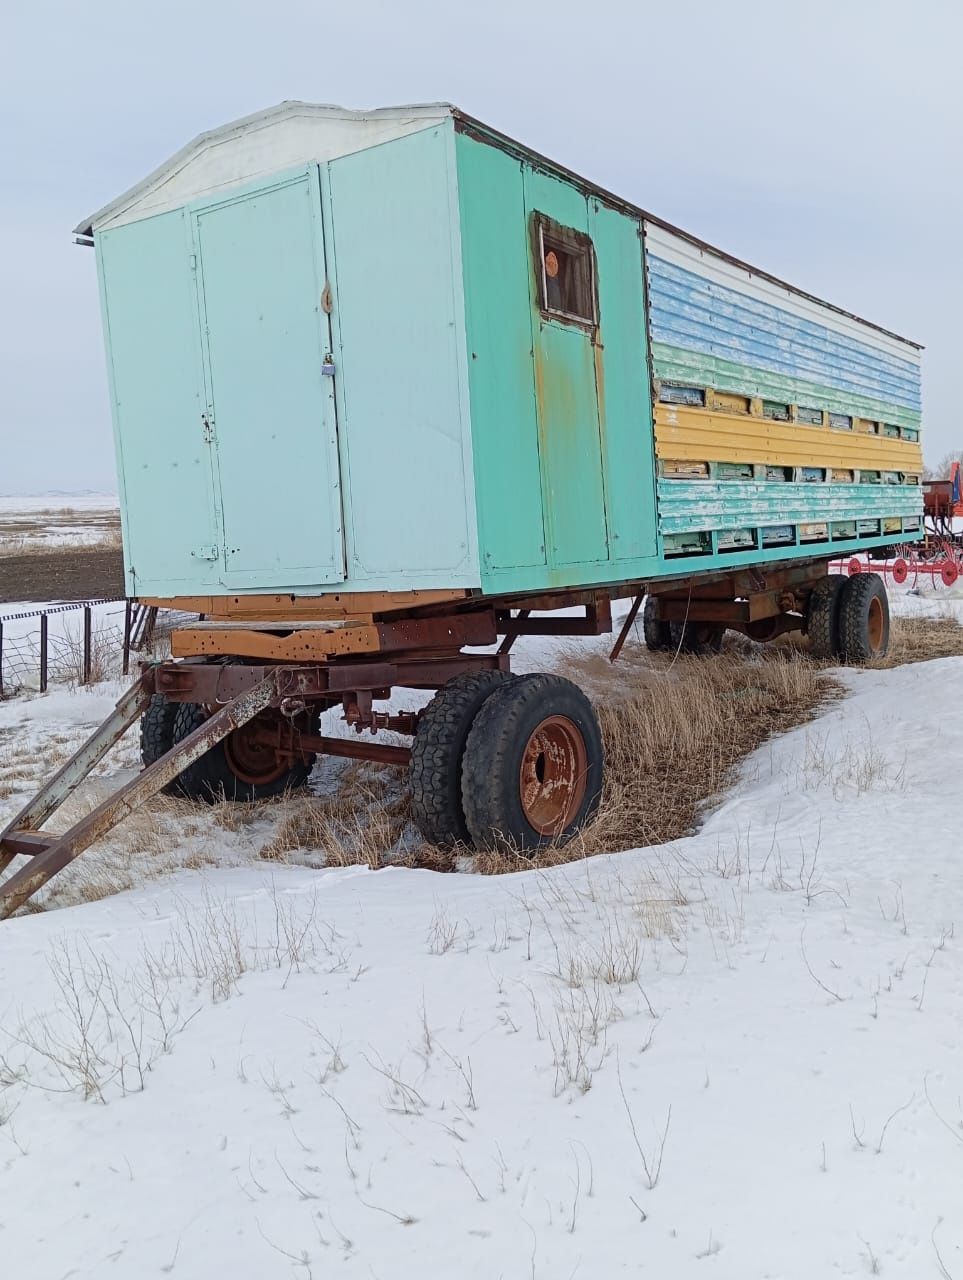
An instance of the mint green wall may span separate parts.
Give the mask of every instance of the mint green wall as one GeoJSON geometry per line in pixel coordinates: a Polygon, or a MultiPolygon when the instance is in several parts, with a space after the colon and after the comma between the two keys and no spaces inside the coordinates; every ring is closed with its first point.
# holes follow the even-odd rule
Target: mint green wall
{"type": "Polygon", "coordinates": [[[142,595],[473,587],[479,586],[453,132],[449,122],[320,166],[313,165],[104,232],[96,236],[121,488],[128,591],[142,595]],[[326,283],[330,286],[331,317],[321,303],[326,283]]]}
{"type": "Polygon", "coordinates": [[[478,585],[478,562],[465,365],[464,315],[452,127],[447,123],[334,160],[323,175],[324,209],[331,287],[336,390],[344,492],[347,564],[345,589],[404,589],[420,587],[469,587],[478,585]]]}
{"type": "Polygon", "coordinates": [[[190,219],[184,210],[176,210],[97,235],[96,248],[114,427],[127,589],[128,594],[149,593],[161,582],[178,594],[188,594],[217,584],[215,563],[197,556],[199,548],[219,546],[220,533],[210,446],[204,440],[200,418],[205,408],[200,337],[192,263],[193,246],[190,219]]]}
{"type": "Polygon", "coordinates": [[[500,572],[546,566],[546,559],[532,353],[531,260],[520,162],[499,150],[457,136],[456,146],[467,334],[467,359],[482,578],[487,582],[500,572]]]}
{"type": "Polygon", "coordinates": [[[637,221],[601,205],[570,184],[480,141],[459,133],[456,140],[466,305],[469,380],[482,584],[492,591],[597,582],[644,573],[655,568],[657,545],[651,408],[643,306],[642,251],[637,221]],[[598,276],[599,327],[595,340],[583,329],[541,314],[528,227],[535,211],[592,237],[598,276]]]}

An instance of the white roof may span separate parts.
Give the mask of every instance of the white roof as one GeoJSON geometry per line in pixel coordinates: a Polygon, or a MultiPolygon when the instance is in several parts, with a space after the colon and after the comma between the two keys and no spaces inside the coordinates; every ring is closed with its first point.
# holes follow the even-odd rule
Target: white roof
{"type": "Polygon", "coordinates": [[[360,110],[296,101],[287,101],[201,134],[137,184],[79,223],[74,233],[82,236],[183,206],[187,202],[311,162],[323,162],[428,128],[448,117],[454,108],[442,103],[360,110]]]}

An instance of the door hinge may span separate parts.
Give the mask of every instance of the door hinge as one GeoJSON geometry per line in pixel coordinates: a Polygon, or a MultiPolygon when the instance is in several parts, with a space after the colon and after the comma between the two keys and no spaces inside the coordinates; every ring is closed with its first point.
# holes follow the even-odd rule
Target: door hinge
{"type": "Polygon", "coordinates": [[[333,357],[331,353],[326,353],[323,358],[321,370],[323,376],[334,377],[336,369],[333,357]]]}
{"type": "Polygon", "coordinates": [[[204,545],[191,552],[192,556],[201,560],[216,561],[219,557],[219,550],[217,546],[211,545],[204,545]]]}
{"type": "Polygon", "coordinates": [[[215,441],[215,426],[213,418],[206,413],[201,415],[201,421],[204,441],[210,443],[215,441]]]}

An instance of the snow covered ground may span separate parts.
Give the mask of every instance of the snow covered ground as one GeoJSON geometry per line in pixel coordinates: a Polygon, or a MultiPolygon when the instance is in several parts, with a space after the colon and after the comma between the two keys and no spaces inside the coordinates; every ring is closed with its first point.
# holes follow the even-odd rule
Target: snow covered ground
{"type": "MultiPolygon", "coordinates": [[[[698,834],[674,844],[501,879],[406,870],[312,869],[252,860],[252,836],[203,823],[178,828],[198,864],[104,900],[0,923],[0,1248],[4,1274],[49,1277],[309,1277],[603,1280],[616,1274],[751,1280],[873,1275],[963,1278],[963,893],[959,868],[959,764],[963,748],[963,659],[952,658],[890,670],[841,673],[849,696],[806,726],[761,747],[698,834]]],[[[46,766],[111,705],[111,688],[0,706],[0,818],[33,782],[16,774],[14,749],[27,733],[46,766]]]]}
{"type": "Polygon", "coordinates": [[[50,548],[98,544],[106,538],[119,537],[119,510],[117,496],[86,491],[81,493],[54,493],[34,495],[0,495],[0,553],[9,554],[11,550],[45,550],[50,548]]]}

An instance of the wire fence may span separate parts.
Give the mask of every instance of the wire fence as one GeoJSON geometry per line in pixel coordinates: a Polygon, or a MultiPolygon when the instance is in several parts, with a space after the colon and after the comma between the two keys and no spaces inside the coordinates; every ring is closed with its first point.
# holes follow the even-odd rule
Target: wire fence
{"type": "Polygon", "coordinates": [[[116,674],[129,673],[132,627],[136,607],[131,601],[98,599],[8,614],[0,614],[0,698],[31,688],[46,692],[51,682],[86,685],[116,674]]]}

